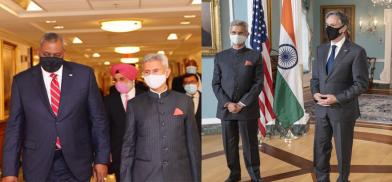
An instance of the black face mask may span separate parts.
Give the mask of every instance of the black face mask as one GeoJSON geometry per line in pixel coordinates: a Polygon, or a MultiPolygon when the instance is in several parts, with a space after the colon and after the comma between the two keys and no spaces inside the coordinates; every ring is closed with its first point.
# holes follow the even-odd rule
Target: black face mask
{"type": "Polygon", "coordinates": [[[339,30],[344,27],[344,25],[338,28],[336,28],[329,26],[326,27],[326,32],[327,36],[330,41],[335,39],[341,35],[341,32],[340,34],[339,30]]]}
{"type": "Polygon", "coordinates": [[[54,57],[40,57],[40,64],[44,70],[51,73],[56,71],[60,69],[60,68],[63,64],[64,60],[62,58],[54,57]]]}

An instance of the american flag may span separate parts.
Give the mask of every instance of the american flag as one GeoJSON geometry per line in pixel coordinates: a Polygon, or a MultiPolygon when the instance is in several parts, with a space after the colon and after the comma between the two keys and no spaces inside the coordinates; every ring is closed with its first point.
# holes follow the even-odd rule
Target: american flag
{"type": "Polygon", "coordinates": [[[266,5],[266,1],[262,0],[253,0],[253,13],[251,33],[250,42],[251,47],[262,54],[263,74],[264,79],[264,83],[262,91],[259,96],[260,117],[258,122],[259,126],[260,133],[264,136],[266,135],[266,124],[270,122],[275,122],[275,115],[273,111],[273,104],[274,94],[271,68],[270,55],[269,56],[270,48],[270,44],[267,35],[267,26],[265,20],[267,13],[263,9],[263,4],[266,5]]]}

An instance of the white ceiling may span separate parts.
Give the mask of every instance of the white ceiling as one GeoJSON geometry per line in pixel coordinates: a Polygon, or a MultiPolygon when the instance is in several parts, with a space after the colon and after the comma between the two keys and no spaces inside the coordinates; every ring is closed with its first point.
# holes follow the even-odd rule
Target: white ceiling
{"type": "Polygon", "coordinates": [[[173,55],[168,55],[169,59],[178,61],[188,56],[201,52],[201,41],[200,28],[201,18],[200,19],[201,10],[200,5],[191,5],[192,0],[91,0],[36,0],[34,1],[45,10],[41,12],[27,12],[21,8],[11,0],[0,0],[0,31],[15,35],[19,37],[35,47],[38,47],[38,43],[43,33],[52,31],[60,33],[64,37],[66,42],[67,58],[78,62],[82,62],[94,66],[101,65],[105,61],[118,62],[123,55],[114,53],[114,47],[119,46],[141,46],[141,51],[133,55],[136,57],[141,57],[147,53],[156,52],[163,49],[166,53],[172,51],[173,55]],[[115,19],[138,19],[143,21],[143,28],[134,32],[124,33],[114,33],[101,31],[99,22],[105,20],[112,20],[115,19]],[[165,40],[170,33],[177,33],[180,40],[172,41],[165,40]],[[72,38],[77,36],[85,43],[78,45],[72,44],[72,38]],[[101,58],[85,58],[85,54],[90,55],[95,52],[101,53],[101,58]],[[53,25],[59,25],[64,26],[64,30],[54,30],[53,25]],[[183,15],[189,15],[196,14],[196,18],[190,19],[185,19],[183,15]],[[188,20],[192,23],[188,25],[181,25],[180,21],[188,20]],[[53,20],[58,21],[54,24],[46,24],[46,20],[53,20]],[[192,35],[189,39],[185,40],[188,35],[192,35]]]}

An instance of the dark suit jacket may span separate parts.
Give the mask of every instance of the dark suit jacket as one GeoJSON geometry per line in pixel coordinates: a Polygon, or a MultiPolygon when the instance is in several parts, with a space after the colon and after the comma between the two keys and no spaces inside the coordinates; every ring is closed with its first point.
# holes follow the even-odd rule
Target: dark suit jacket
{"type": "MultiPolygon", "coordinates": [[[[179,75],[181,76],[174,77],[172,81],[172,90],[182,93],[186,93],[186,92],[183,86],[183,79],[184,75],[179,75]]],[[[198,75],[200,80],[199,81],[200,84],[201,82],[202,75],[199,73],[196,74],[198,75]]]]}
{"type": "Polygon", "coordinates": [[[92,172],[92,162],[108,164],[109,160],[110,145],[109,138],[108,123],[106,119],[102,98],[99,92],[93,70],[91,68],[70,62],[64,62],[62,80],[60,105],[58,117],[55,116],[49,104],[49,101],[45,87],[40,66],[35,66],[15,76],[12,83],[11,111],[5,134],[3,157],[3,176],[17,176],[19,171],[19,159],[22,158],[22,164],[25,181],[45,181],[51,167],[55,150],[55,140],[58,135],[61,141],[62,151],[66,162],[74,176],[79,180],[85,181],[90,179],[92,172]]]}
{"type": "Polygon", "coordinates": [[[195,117],[199,132],[201,135],[202,127],[202,120],[201,116],[202,108],[201,110],[202,100],[202,93],[199,91],[198,90],[199,96],[199,102],[197,110],[195,114],[195,117]]]}
{"type": "Polygon", "coordinates": [[[199,131],[200,135],[202,131],[202,122],[201,113],[202,111],[201,107],[202,103],[202,93],[199,91],[198,91],[200,96],[199,97],[199,102],[196,114],[195,115],[196,120],[199,131]]]}
{"type": "Polygon", "coordinates": [[[199,182],[201,177],[201,159],[200,140],[195,120],[192,100],[184,94],[173,91],[167,91],[161,94],[161,98],[153,92],[149,91],[133,99],[128,102],[127,119],[127,126],[123,144],[121,164],[121,181],[126,182],[155,181],[153,182],[174,181],[194,181],[199,182]],[[181,110],[176,113],[184,113],[180,115],[174,115],[177,109],[181,110]]]}
{"type": "Polygon", "coordinates": [[[313,95],[316,93],[327,94],[331,94],[336,96],[338,103],[328,107],[324,107],[316,104],[315,113],[316,117],[326,118],[327,114],[331,120],[340,121],[345,121],[347,120],[352,121],[356,119],[360,116],[358,101],[358,96],[367,90],[368,84],[368,77],[367,58],[365,50],[361,47],[347,40],[346,40],[342,46],[335,60],[331,73],[327,75],[326,70],[327,59],[330,46],[330,43],[320,45],[317,49],[317,59],[313,62],[311,85],[311,91],[313,95]]]}
{"type": "MultiPolygon", "coordinates": [[[[110,90],[110,95],[106,96],[104,100],[109,123],[110,133],[111,152],[112,156],[112,162],[109,169],[109,173],[115,173],[120,174],[120,164],[122,145],[123,138],[125,131],[126,114],[123,106],[120,93],[112,86],[110,90]]],[[[137,96],[145,92],[145,91],[135,87],[136,91],[136,96],[137,96]]]]}
{"type": "Polygon", "coordinates": [[[213,90],[218,100],[217,115],[218,118],[224,120],[241,120],[258,119],[260,115],[259,113],[258,98],[262,88],[263,83],[262,64],[261,54],[245,47],[239,50],[236,50],[232,48],[222,51],[215,56],[214,65],[214,70],[212,82],[213,90]],[[235,102],[233,103],[241,102],[246,105],[239,113],[235,114],[229,112],[224,106],[227,102],[235,102]]]}

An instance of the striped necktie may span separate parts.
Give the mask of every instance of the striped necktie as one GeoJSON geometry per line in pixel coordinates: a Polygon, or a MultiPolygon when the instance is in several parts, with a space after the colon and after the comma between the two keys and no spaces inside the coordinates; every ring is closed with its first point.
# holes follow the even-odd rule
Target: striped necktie
{"type": "MultiPolygon", "coordinates": [[[[51,73],[50,76],[52,79],[50,86],[51,103],[51,107],[54,114],[57,116],[59,111],[60,101],[61,89],[60,91],[59,84],[57,78],[57,74],[53,73],[51,73]]],[[[59,137],[57,137],[56,140],[56,149],[61,149],[61,146],[59,137]]]]}

